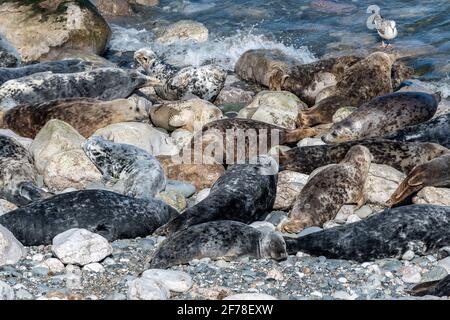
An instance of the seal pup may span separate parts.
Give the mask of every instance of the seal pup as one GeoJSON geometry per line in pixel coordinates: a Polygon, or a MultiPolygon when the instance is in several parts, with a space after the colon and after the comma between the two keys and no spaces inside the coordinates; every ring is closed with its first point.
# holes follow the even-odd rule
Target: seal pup
{"type": "Polygon", "coordinates": [[[159,80],[144,75],[134,70],[124,70],[116,68],[100,68],[95,70],[76,73],[62,74],[55,74],[50,72],[38,73],[25,77],[8,81],[0,87],[0,109],[6,110],[11,108],[20,104],[33,104],[42,103],[58,99],[84,97],[95,98],[101,100],[111,100],[128,97],[137,89],[146,86],[153,86],[159,84],[159,80]]]}
{"type": "Polygon", "coordinates": [[[299,251],[316,256],[324,256],[328,258],[337,259],[353,260],[359,262],[371,261],[384,258],[400,258],[408,249],[413,251],[418,255],[422,255],[432,253],[442,247],[450,245],[450,207],[431,205],[411,205],[391,209],[387,209],[364,220],[358,222],[335,227],[297,238],[285,238],[288,254],[295,254],[299,251]]]}
{"type": "Polygon", "coordinates": [[[392,195],[387,204],[391,206],[395,205],[401,202],[409,196],[428,186],[441,187],[450,187],[450,154],[447,154],[440,157],[438,157],[424,164],[419,165],[413,169],[410,173],[398,187],[396,191],[392,195]]]}
{"type": "Polygon", "coordinates": [[[29,152],[13,138],[0,134],[0,197],[19,206],[22,206],[45,197],[49,196],[49,194],[37,186],[37,180],[38,174],[34,164],[33,158],[29,152]]]}
{"type": "Polygon", "coordinates": [[[361,145],[367,147],[373,156],[373,163],[388,165],[406,174],[419,164],[423,164],[437,157],[450,153],[450,150],[440,145],[432,143],[424,143],[402,142],[383,139],[369,139],[346,142],[333,145],[322,145],[298,147],[294,148],[282,153],[279,158],[280,165],[283,169],[295,171],[302,173],[309,174],[317,168],[342,161],[350,148],[355,145],[361,145]]]}
{"type": "Polygon", "coordinates": [[[439,103],[441,99],[439,94],[432,95],[421,92],[397,92],[387,95],[378,97],[361,106],[354,112],[340,122],[334,123],[329,132],[324,136],[322,140],[327,143],[336,143],[367,138],[379,137],[403,128],[430,120],[436,112],[439,103]]]}
{"type": "Polygon", "coordinates": [[[364,59],[357,62],[345,70],[342,77],[338,82],[334,94],[320,101],[310,109],[303,110],[299,114],[298,122],[300,127],[306,127],[321,124],[332,123],[332,117],[339,108],[344,107],[358,107],[376,97],[391,93],[393,89],[391,76],[392,72],[392,66],[395,61],[395,56],[380,52],[376,52],[371,54],[364,59]]]}
{"type": "Polygon", "coordinates": [[[450,148],[450,113],[448,113],[426,122],[412,126],[409,126],[403,129],[399,130],[394,133],[385,136],[386,139],[390,139],[398,141],[413,142],[431,142],[439,144],[447,148],[450,148]]]}
{"type": "Polygon", "coordinates": [[[155,87],[156,94],[163,99],[172,101],[179,100],[184,96],[191,94],[208,101],[213,101],[221,91],[225,83],[227,72],[221,67],[213,65],[207,65],[196,67],[191,66],[183,68],[179,70],[175,67],[168,64],[157,56],[150,48],[144,48],[135,52],[135,62],[142,67],[148,75],[156,77],[164,83],[160,86],[155,87]]]}
{"type": "Polygon", "coordinates": [[[166,180],[163,169],[157,159],[144,150],[132,145],[115,143],[100,136],[94,136],[83,142],[83,149],[87,155],[100,171],[103,175],[103,179],[126,195],[138,198],[151,199],[158,193],[164,190],[166,185],[166,180]]]}
{"type": "Polygon", "coordinates": [[[440,280],[427,282],[419,284],[412,288],[408,293],[414,296],[424,296],[429,295],[441,297],[446,295],[446,297],[450,296],[450,275],[447,275],[446,277],[440,280]]]}
{"type": "Polygon", "coordinates": [[[72,73],[81,72],[89,70],[93,68],[91,63],[85,62],[81,60],[75,59],[71,59],[69,60],[65,60],[45,62],[23,66],[15,68],[0,68],[0,85],[10,80],[28,76],[37,73],[46,72],[59,73],[57,74],[72,73]]]}
{"type": "Polygon", "coordinates": [[[200,259],[204,258],[232,260],[237,258],[250,257],[258,259],[265,258],[270,258],[279,261],[287,258],[285,243],[282,236],[275,232],[264,232],[240,222],[227,220],[225,221],[218,221],[208,222],[189,227],[189,228],[175,233],[162,242],[151,257],[147,267],[152,268],[168,268],[175,265],[186,264],[194,259],[200,259]]]}
{"type": "Polygon", "coordinates": [[[194,206],[187,209],[179,216],[157,230],[155,234],[162,235],[170,235],[177,231],[185,229],[190,226],[199,224],[210,221],[221,220],[233,220],[249,224],[262,218],[271,211],[275,201],[277,180],[278,166],[273,158],[266,156],[259,156],[257,164],[237,164],[232,166],[214,183],[208,196],[203,200],[194,206]]]}
{"type": "Polygon", "coordinates": [[[12,108],[4,112],[3,121],[3,127],[8,128],[25,137],[34,138],[46,123],[53,119],[57,119],[66,122],[76,129],[81,135],[87,138],[99,129],[115,123],[134,121],[141,121],[148,120],[148,109],[133,102],[127,99],[120,99],[109,101],[105,101],[89,98],[68,98],[70,99],[51,100],[53,101],[36,104],[23,104],[12,108]]]}
{"type": "Polygon", "coordinates": [[[319,172],[311,177],[303,188],[297,198],[287,220],[280,225],[279,229],[284,232],[293,233],[297,233],[308,227],[315,226],[322,227],[324,223],[334,219],[340,209],[344,204],[357,203],[359,208],[365,203],[365,199],[363,191],[364,185],[367,178],[372,158],[369,150],[363,146],[358,145],[351,147],[343,161],[338,164],[330,165],[324,168],[319,172]]]}
{"type": "Polygon", "coordinates": [[[126,238],[131,239],[148,236],[157,228],[179,214],[175,209],[161,201],[156,199],[136,199],[105,190],[84,190],[60,194],[47,199],[34,202],[29,205],[0,216],[0,224],[9,229],[21,243],[26,246],[46,245],[51,244],[53,238],[57,235],[72,228],[83,228],[103,236],[109,241],[126,238]]]}

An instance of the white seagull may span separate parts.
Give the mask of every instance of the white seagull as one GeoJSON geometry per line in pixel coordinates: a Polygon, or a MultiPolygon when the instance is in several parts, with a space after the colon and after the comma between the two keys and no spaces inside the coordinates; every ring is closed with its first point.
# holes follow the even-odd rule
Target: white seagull
{"type": "Polygon", "coordinates": [[[370,6],[366,12],[374,14],[368,19],[371,19],[371,24],[377,31],[379,35],[383,40],[381,46],[385,48],[390,46],[390,44],[385,44],[384,40],[391,40],[397,37],[398,33],[396,26],[396,21],[384,19],[380,14],[380,8],[376,6],[370,6]]]}

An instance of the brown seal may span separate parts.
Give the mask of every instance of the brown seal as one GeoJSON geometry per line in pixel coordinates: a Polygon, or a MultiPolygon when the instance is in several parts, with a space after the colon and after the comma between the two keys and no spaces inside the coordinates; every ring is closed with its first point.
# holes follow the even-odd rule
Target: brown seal
{"type": "Polygon", "coordinates": [[[397,92],[375,98],[360,107],[346,118],[334,124],[330,130],[322,139],[327,143],[336,143],[367,138],[380,137],[404,128],[408,126],[415,125],[430,120],[435,114],[441,99],[439,94],[433,95],[421,92],[397,92]]]}
{"type": "Polygon", "coordinates": [[[347,142],[334,145],[322,145],[299,147],[288,150],[280,155],[280,165],[283,169],[295,171],[308,174],[319,167],[339,162],[343,159],[350,148],[355,145],[362,145],[368,148],[372,154],[374,163],[388,165],[407,174],[416,166],[427,162],[437,157],[450,153],[450,150],[438,144],[432,143],[410,142],[404,142],[381,139],[378,140],[372,139],[363,140],[347,142]]]}
{"type": "Polygon", "coordinates": [[[285,232],[296,233],[307,227],[314,226],[322,226],[324,223],[333,219],[344,204],[356,203],[360,206],[364,205],[365,200],[363,192],[364,185],[367,178],[372,157],[368,148],[358,145],[352,147],[347,154],[343,161],[338,164],[330,165],[324,168],[319,172],[311,177],[300,193],[289,215],[289,219],[280,225],[279,229],[285,232]]]}
{"type": "Polygon", "coordinates": [[[3,126],[12,130],[18,134],[30,138],[34,138],[41,128],[51,119],[57,119],[68,123],[78,131],[83,137],[90,137],[96,130],[107,126],[113,123],[148,120],[148,112],[143,106],[138,106],[129,100],[125,99],[121,99],[110,101],[101,101],[89,98],[72,98],[68,99],[56,100],[40,104],[25,105],[20,105],[5,111],[3,118],[3,126]]]}
{"type": "Polygon", "coordinates": [[[380,52],[375,52],[364,59],[358,62],[346,69],[341,79],[338,82],[334,94],[320,101],[313,107],[307,110],[302,111],[299,115],[299,126],[311,126],[324,123],[331,123],[334,114],[340,107],[358,107],[375,97],[391,93],[393,89],[391,76],[392,72],[392,66],[395,61],[395,56],[380,52]]]}
{"type": "Polygon", "coordinates": [[[413,169],[409,175],[403,181],[392,195],[387,204],[392,206],[401,202],[409,196],[427,186],[442,187],[450,187],[450,154],[447,154],[434,159],[424,164],[419,165],[413,169]]]}

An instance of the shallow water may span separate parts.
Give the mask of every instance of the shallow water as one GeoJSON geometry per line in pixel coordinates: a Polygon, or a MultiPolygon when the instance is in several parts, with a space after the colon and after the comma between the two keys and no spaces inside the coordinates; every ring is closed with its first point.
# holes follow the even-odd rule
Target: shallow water
{"type": "Polygon", "coordinates": [[[159,54],[165,56],[168,61],[179,66],[190,65],[199,65],[209,62],[214,62],[232,70],[236,61],[244,51],[254,48],[277,48],[307,63],[324,56],[351,53],[364,53],[381,43],[376,31],[367,29],[366,22],[370,14],[366,13],[367,7],[372,4],[379,5],[382,16],[396,21],[399,35],[392,43],[395,47],[414,54],[414,57],[407,59],[408,64],[414,67],[420,79],[428,81],[432,87],[442,91],[445,98],[450,95],[450,0],[376,0],[309,1],[303,0],[229,0],[225,1],[215,0],[161,0],[159,7],[148,8],[138,16],[114,20],[111,48],[122,51],[133,51],[145,46],[151,47],[159,54]],[[153,30],[183,19],[188,19],[203,22],[210,32],[210,37],[207,42],[199,44],[187,43],[167,46],[159,45],[154,42],[153,30]]]}

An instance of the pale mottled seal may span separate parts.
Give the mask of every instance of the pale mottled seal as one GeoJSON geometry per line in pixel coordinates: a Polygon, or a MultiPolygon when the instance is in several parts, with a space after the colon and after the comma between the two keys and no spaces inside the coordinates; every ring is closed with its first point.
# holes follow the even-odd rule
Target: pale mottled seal
{"type": "Polygon", "coordinates": [[[312,177],[303,188],[297,198],[287,220],[280,225],[279,229],[285,232],[292,233],[296,233],[308,227],[315,226],[322,226],[324,223],[334,219],[341,207],[345,204],[356,203],[361,207],[365,202],[363,190],[365,182],[367,178],[372,157],[368,149],[364,146],[356,145],[351,148],[344,159],[339,164],[329,165],[312,177]]]}
{"type": "Polygon", "coordinates": [[[227,73],[223,68],[213,65],[207,65],[196,67],[188,67],[178,70],[157,57],[155,53],[150,48],[144,48],[135,53],[135,61],[144,68],[148,75],[156,77],[164,82],[161,86],[157,86],[155,89],[158,96],[166,100],[178,100],[187,94],[192,94],[204,100],[213,101],[221,91],[224,85],[226,79],[227,73]]]}
{"type": "Polygon", "coordinates": [[[442,155],[450,152],[450,150],[437,144],[431,143],[419,143],[401,142],[382,139],[378,140],[372,139],[365,140],[346,142],[334,145],[323,145],[309,146],[293,148],[285,152],[280,155],[280,165],[283,169],[295,171],[307,174],[318,168],[326,165],[340,162],[351,147],[358,144],[367,147],[370,151],[373,157],[373,163],[389,165],[407,174],[416,166],[427,162],[442,155]]]}
{"type": "Polygon", "coordinates": [[[157,230],[156,233],[160,235],[169,235],[177,231],[185,229],[190,226],[216,220],[231,220],[243,222],[248,224],[261,219],[272,210],[276,195],[277,175],[278,167],[272,158],[272,163],[262,164],[239,164],[232,166],[214,183],[208,196],[202,201],[184,211],[183,214],[177,217],[166,225],[157,230]],[[270,165],[276,167],[273,171],[268,173],[264,172],[265,169],[270,169],[270,165]]]}
{"type": "Polygon", "coordinates": [[[49,72],[40,73],[17,79],[8,81],[0,87],[0,109],[8,109],[20,104],[34,104],[47,102],[50,100],[69,98],[86,97],[95,98],[101,100],[112,100],[127,97],[137,89],[146,86],[153,86],[159,84],[159,80],[144,75],[134,70],[124,70],[116,68],[100,68],[90,71],[66,74],[54,74],[49,72]]]}
{"type": "Polygon", "coordinates": [[[449,114],[445,114],[429,121],[416,125],[407,127],[396,132],[388,135],[385,138],[399,141],[412,142],[431,142],[439,144],[445,147],[450,148],[450,112],[449,114]]]}
{"type": "Polygon", "coordinates": [[[450,154],[447,154],[415,167],[399,186],[395,192],[392,195],[387,204],[391,206],[399,203],[414,193],[419,191],[425,187],[429,186],[440,187],[450,187],[450,154]]]}
{"type": "Polygon", "coordinates": [[[157,159],[144,150],[128,144],[120,144],[109,141],[100,136],[94,136],[84,141],[83,148],[86,154],[101,172],[106,182],[115,184],[115,188],[126,195],[139,198],[149,199],[153,198],[156,194],[165,189],[166,184],[166,180],[163,169],[157,159]]]}
{"type": "Polygon", "coordinates": [[[71,98],[67,99],[53,100],[52,101],[39,104],[25,104],[14,107],[5,112],[3,118],[3,126],[12,130],[24,137],[34,138],[43,126],[51,119],[57,119],[66,122],[76,129],[80,134],[87,138],[91,136],[96,130],[107,126],[114,123],[133,121],[142,121],[148,119],[148,110],[126,99],[119,99],[111,101],[104,101],[88,98],[71,98]]]}
{"type": "Polygon", "coordinates": [[[0,198],[3,198],[19,206],[25,205],[33,201],[49,196],[46,192],[36,186],[38,174],[31,154],[13,138],[2,135],[0,135],[0,198]]]}
{"type": "Polygon", "coordinates": [[[53,238],[57,235],[72,228],[83,228],[103,236],[110,241],[125,238],[147,237],[157,228],[178,215],[177,211],[160,200],[152,199],[136,199],[112,192],[103,190],[85,190],[60,194],[48,199],[35,202],[27,206],[8,213],[0,217],[0,224],[9,229],[23,245],[30,246],[51,244],[53,238]]]}
{"type": "Polygon", "coordinates": [[[399,258],[408,250],[412,250],[419,255],[431,253],[442,247],[450,245],[450,207],[430,205],[412,205],[385,210],[366,219],[361,221],[332,228],[300,237],[295,239],[291,238],[285,238],[288,254],[295,254],[300,251],[317,256],[324,256],[328,258],[352,260],[362,262],[389,257],[399,258]]]}
{"type": "Polygon", "coordinates": [[[304,110],[300,113],[298,121],[300,126],[312,126],[318,124],[331,123],[333,116],[338,109],[342,107],[358,107],[376,97],[390,93],[393,91],[391,75],[392,71],[392,66],[395,61],[394,57],[385,53],[379,52],[375,52],[364,59],[357,62],[345,70],[342,78],[338,80],[334,93],[330,96],[320,101],[310,109],[304,110]]]}
{"type": "Polygon", "coordinates": [[[450,296],[450,275],[447,275],[446,277],[440,280],[422,283],[413,287],[411,291],[409,291],[410,294],[416,296],[426,296],[424,295],[439,296],[439,297],[446,296],[446,297],[450,296]]]}
{"type": "Polygon", "coordinates": [[[327,134],[323,137],[323,141],[327,143],[336,143],[367,138],[380,137],[406,127],[407,126],[421,123],[431,119],[436,112],[440,99],[440,95],[432,95],[420,92],[398,92],[375,98],[360,107],[346,118],[339,122],[335,123],[327,134]]]}
{"type": "Polygon", "coordinates": [[[185,264],[194,259],[200,259],[206,257],[214,259],[223,258],[229,260],[241,257],[264,258],[271,258],[277,260],[283,260],[287,258],[285,243],[282,236],[274,232],[265,233],[247,225],[236,221],[214,221],[192,226],[189,228],[175,233],[163,241],[152,256],[149,265],[150,268],[168,268],[175,265],[185,264]]]}
{"type": "Polygon", "coordinates": [[[92,68],[92,64],[80,60],[74,59],[69,60],[63,60],[59,61],[43,62],[15,68],[0,68],[0,85],[10,80],[28,76],[36,73],[45,72],[49,72],[62,74],[67,73],[74,73],[79,72],[86,71],[92,68]]]}

